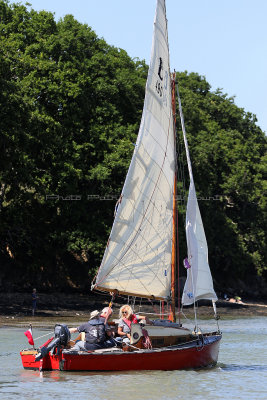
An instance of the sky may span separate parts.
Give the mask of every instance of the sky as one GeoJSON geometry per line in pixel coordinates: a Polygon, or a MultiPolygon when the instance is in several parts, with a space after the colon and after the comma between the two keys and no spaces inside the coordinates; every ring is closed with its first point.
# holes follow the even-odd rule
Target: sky
{"type": "MultiPolygon", "coordinates": [[[[236,105],[256,115],[259,127],[267,133],[267,0],[166,0],[169,36],[171,70],[195,72],[206,77],[213,90],[219,88],[230,97],[234,96],[236,105]]],[[[62,18],[67,14],[72,14],[79,22],[88,24],[96,33],[98,37],[103,37],[108,44],[126,50],[130,57],[145,60],[149,65],[150,57],[156,0],[28,0],[33,9],[50,11],[54,13],[56,20],[62,18]]],[[[20,2],[25,4],[26,0],[20,2]]]]}

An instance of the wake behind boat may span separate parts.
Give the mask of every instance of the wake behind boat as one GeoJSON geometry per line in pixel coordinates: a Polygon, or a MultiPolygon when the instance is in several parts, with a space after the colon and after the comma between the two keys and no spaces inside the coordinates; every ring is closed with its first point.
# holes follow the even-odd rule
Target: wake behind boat
{"type": "MultiPolygon", "coordinates": [[[[79,351],[69,348],[70,332],[66,325],[56,325],[54,337],[41,348],[21,351],[21,355],[24,368],[99,371],[128,370],[170,370],[205,367],[217,363],[221,334],[218,328],[210,332],[202,332],[197,321],[196,302],[201,299],[210,300],[213,304],[216,319],[216,299],[208,259],[208,248],[197,200],[179,93],[177,89],[178,100],[190,181],[186,218],[187,258],[183,261],[188,273],[182,296],[182,306],[193,305],[195,311],[194,328],[182,327],[180,321],[176,323],[176,273],[178,261],[177,250],[177,171],[175,106],[176,76],[170,73],[168,39],[165,0],[157,0],[152,47],[151,59],[146,86],[146,92],[141,123],[133,155],[121,195],[116,207],[116,214],[101,265],[91,290],[112,293],[114,298],[120,296],[147,299],[154,303],[165,304],[165,310],[170,308],[168,320],[161,319],[152,321],[151,325],[135,323],[131,325],[131,337],[129,345],[117,345],[113,347],[91,351],[79,351]]],[[[112,325],[115,337],[118,329],[117,321],[113,321],[112,325]]]]}

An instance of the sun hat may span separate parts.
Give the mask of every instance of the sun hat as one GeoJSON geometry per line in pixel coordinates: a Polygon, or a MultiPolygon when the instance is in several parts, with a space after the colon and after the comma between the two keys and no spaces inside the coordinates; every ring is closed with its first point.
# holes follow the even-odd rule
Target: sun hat
{"type": "Polygon", "coordinates": [[[95,310],[90,313],[90,317],[89,320],[99,317],[100,313],[98,310],[95,310]]]}

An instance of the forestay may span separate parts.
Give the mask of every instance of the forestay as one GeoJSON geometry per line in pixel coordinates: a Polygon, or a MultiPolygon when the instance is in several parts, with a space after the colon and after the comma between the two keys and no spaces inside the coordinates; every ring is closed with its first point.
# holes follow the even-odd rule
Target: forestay
{"type": "Polygon", "coordinates": [[[141,123],[133,156],[128,172],[111,232],[101,265],[93,288],[108,291],[116,289],[121,293],[163,299],[170,295],[173,218],[173,199],[175,164],[175,153],[173,120],[171,98],[171,89],[165,0],[158,0],[155,18],[151,58],[147,81],[144,106],[141,123]]]}

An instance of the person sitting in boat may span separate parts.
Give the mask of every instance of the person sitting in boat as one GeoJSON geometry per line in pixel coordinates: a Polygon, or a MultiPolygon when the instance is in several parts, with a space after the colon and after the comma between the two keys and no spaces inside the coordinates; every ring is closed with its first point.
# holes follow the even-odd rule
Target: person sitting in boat
{"type": "Polygon", "coordinates": [[[110,327],[107,322],[113,312],[110,307],[106,307],[100,312],[96,310],[91,312],[89,321],[81,325],[77,328],[69,328],[70,333],[81,332],[79,333],[85,332],[85,340],[78,340],[71,350],[83,351],[100,349],[101,348],[105,348],[114,347],[115,343],[112,337],[112,332],[110,327]]]}
{"type": "Polygon", "coordinates": [[[134,324],[139,322],[143,320],[144,321],[149,324],[153,324],[152,323],[149,319],[144,316],[134,314],[132,309],[130,305],[125,305],[120,308],[119,315],[120,319],[118,325],[118,334],[120,338],[122,338],[123,342],[129,344],[127,343],[130,343],[131,334],[130,336],[131,330],[131,324],[134,324]]]}

